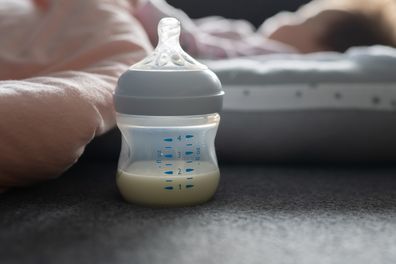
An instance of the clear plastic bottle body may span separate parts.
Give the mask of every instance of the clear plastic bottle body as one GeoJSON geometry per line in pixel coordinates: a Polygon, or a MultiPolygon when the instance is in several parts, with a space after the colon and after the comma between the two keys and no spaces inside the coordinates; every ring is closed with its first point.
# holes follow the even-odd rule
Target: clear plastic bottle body
{"type": "Polygon", "coordinates": [[[122,135],[122,147],[118,165],[117,184],[122,195],[127,201],[140,204],[158,206],[176,206],[197,204],[209,200],[216,191],[220,175],[217,163],[214,142],[220,118],[217,113],[207,115],[185,116],[148,116],[128,115],[117,113],[117,123],[122,135]]]}

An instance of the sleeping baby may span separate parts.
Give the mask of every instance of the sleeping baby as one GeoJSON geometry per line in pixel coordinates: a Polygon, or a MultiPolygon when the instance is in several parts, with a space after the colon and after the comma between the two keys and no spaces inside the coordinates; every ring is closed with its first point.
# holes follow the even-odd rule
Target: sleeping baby
{"type": "Polygon", "coordinates": [[[0,191],[29,184],[58,176],[77,161],[87,144],[96,136],[103,134],[114,126],[115,122],[112,95],[119,75],[131,65],[144,57],[156,43],[156,29],[158,21],[165,16],[177,17],[183,25],[181,42],[186,51],[196,57],[213,59],[276,53],[304,53],[333,50],[342,52],[352,46],[379,44],[395,46],[394,33],[391,22],[394,12],[394,0],[366,0],[368,4],[362,5],[361,0],[339,1],[322,0],[311,3],[294,13],[282,13],[266,21],[257,31],[246,21],[225,19],[214,17],[192,20],[185,14],[162,1],[116,0],[0,0],[0,32],[3,36],[0,40],[0,191]]]}

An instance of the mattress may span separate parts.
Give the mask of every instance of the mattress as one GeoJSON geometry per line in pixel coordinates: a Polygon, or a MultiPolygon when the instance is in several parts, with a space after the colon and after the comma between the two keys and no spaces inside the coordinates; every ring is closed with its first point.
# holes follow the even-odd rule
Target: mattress
{"type": "Polygon", "coordinates": [[[378,46],[367,48],[354,48],[345,53],[320,53],[308,55],[273,55],[218,61],[205,61],[216,73],[222,82],[225,93],[224,109],[217,139],[218,156],[222,160],[232,161],[273,162],[293,162],[298,161],[321,162],[325,161],[338,162],[358,162],[367,161],[386,162],[396,160],[396,51],[392,48],[378,46]]]}

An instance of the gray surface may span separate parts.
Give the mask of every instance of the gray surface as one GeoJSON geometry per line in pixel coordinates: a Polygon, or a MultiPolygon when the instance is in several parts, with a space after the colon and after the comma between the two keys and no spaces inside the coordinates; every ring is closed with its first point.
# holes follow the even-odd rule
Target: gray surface
{"type": "Polygon", "coordinates": [[[221,166],[222,178],[219,191],[212,202],[196,207],[172,209],[152,209],[139,207],[125,203],[116,191],[114,176],[116,167],[115,163],[92,164],[87,163],[79,165],[59,179],[22,190],[14,191],[0,196],[0,249],[1,263],[200,263],[396,263],[396,168],[337,168],[221,166]]]}

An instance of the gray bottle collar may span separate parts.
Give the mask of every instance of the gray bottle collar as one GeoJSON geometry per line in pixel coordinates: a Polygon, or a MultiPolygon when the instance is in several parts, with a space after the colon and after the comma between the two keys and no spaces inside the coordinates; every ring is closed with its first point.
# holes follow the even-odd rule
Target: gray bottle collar
{"type": "Polygon", "coordinates": [[[212,71],[207,70],[175,71],[147,71],[129,70],[120,76],[114,96],[115,110],[120,113],[135,115],[169,116],[192,115],[199,115],[204,114],[217,113],[221,111],[222,107],[224,91],[222,89],[220,81],[212,71]]]}

